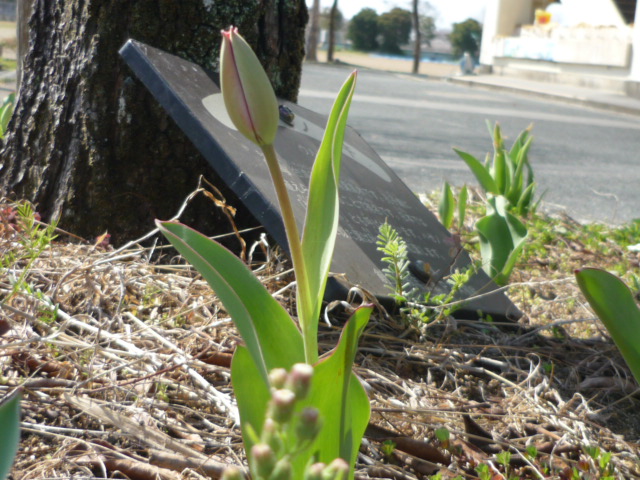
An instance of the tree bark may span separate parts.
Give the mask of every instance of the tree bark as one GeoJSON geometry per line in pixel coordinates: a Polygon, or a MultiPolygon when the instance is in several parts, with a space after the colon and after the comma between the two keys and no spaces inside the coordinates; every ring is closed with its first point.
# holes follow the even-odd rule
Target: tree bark
{"type": "Polygon", "coordinates": [[[419,73],[420,60],[421,54],[421,42],[420,23],[418,3],[419,0],[413,0],[412,18],[413,22],[413,27],[415,36],[414,43],[414,50],[412,72],[414,75],[419,73]]]}
{"type": "Polygon", "coordinates": [[[317,49],[319,29],[320,7],[320,0],[314,0],[313,3],[310,15],[310,24],[307,38],[306,49],[306,59],[310,61],[317,61],[317,49]]]}
{"type": "Polygon", "coordinates": [[[334,58],[335,40],[335,34],[336,14],[337,10],[338,0],[334,0],[330,13],[328,39],[327,62],[333,62],[334,58]]]}
{"type": "Polygon", "coordinates": [[[23,66],[23,62],[27,52],[29,36],[28,26],[28,22],[32,12],[33,0],[18,0],[16,4],[16,13],[17,53],[17,58],[16,77],[17,87],[19,90],[21,79],[23,66]]]}
{"type": "MultiPolygon", "coordinates": [[[[153,218],[167,218],[173,215],[186,197],[195,187],[200,173],[212,180],[213,173],[206,162],[119,57],[118,50],[129,37],[188,59],[206,68],[217,68],[221,30],[233,24],[255,48],[279,96],[296,101],[300,80],[307,12],[304,0],[216,1],[203,0],[34,0],[30,24],[29,50],[24,60],[23,81],[5,145],[0,155],[0,194],[32,201],[45,220],[57,219],[61,227],[88,238],[109,231],[115,243],[134,238],[150,230],[153,218]]],[[[194,207],[188,220],[199,226],[217,221],[210,204],[194,207]]]]}

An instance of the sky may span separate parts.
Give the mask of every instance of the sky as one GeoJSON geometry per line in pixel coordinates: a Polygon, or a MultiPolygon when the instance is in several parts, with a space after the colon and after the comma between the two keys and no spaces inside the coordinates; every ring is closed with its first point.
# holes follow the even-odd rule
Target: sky
{"type": "MultiPolygon", "coordinates": [[[[484,14],[484,7],[487,0],[428,0],[435,12],[436,23],[439,28],[445,28],[450,29],[452,23],[463,21],[470,17],[474,18],[482,22],[484,14]]],[[[356,14],[363,8],[367,7],[375,9],[379,13],[383,13],[388,11],[395,7],[399,7],[411,10],[412,0],[338,0],[338,7],[343,14],[345,18],[350,18],[356,14]]],[[[333,0],[321,0],[321,9],[332,6],[333,0]]],[[[306,0],[308,5],[312,6],[313,0],[306,0]]]]}

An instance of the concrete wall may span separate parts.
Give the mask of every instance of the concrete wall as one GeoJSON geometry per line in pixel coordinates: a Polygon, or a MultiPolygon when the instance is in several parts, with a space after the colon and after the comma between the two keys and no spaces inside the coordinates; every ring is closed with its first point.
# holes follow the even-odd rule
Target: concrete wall
{"type": "Polygon", "coordinates": [[[533,27],[534,8],[532,0],[488,0],[483,33],[480,61],[483,65],[506,67],[509,60],[525,60],[587,67],[587,71],[599,66],[600,74],[608,75],[613,70],[626,69],[634,72],[635,78],[640,79],[640,14],[636,13],[635,29],[626,25],[613,0],[562,0],[562,4],[551,5],[548,11],[556,10],[550,26],[533,27]],[[562,26],[553,25],[554,20],[562,26]]]}
{"type": "Polygon", "coordinates": [[[486,65],[493,65],[493,42],[495,38],[505,36],[513,36],[519,26],[533,23],[533,0],[488,0],[486,7],[483,25],[483,32],[480,56],[480,63],[486,65]]]}

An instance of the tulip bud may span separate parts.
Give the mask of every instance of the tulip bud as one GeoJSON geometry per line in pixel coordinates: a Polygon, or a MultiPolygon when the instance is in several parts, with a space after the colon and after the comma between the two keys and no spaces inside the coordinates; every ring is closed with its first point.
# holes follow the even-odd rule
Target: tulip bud
{"type": "Polygon", "coordinates": [[[313,441],[319,432],[320,428],[319,413],[317,408],[307,407],[301,410],[299,422],[296,428],[297,437],[300,442],[305,441],[313,441]]]}
{"type": "Polygon", "coordinates": [[[289,375],[287,384],[287,388],[294,392],[297,400],[302,400],[307,396],[310,389],[311,381],[313,374],[313,366],[303,363],[298,363],[293,366],[289,375]]]}
{"type": "Polygon", "coordinates": [[[346,461],[340,458],[336,458],[324,470],[323,473],[322,480],[346,480],[349,473],[349,466],[346,461]]]}
{"type": "Polygon", "coordinates": [[[274,452],[279,452],[283,447],[281,439],[279,433],[279,428],[275,421],[271,418],[267,418],[264,423],[262,432],[261,437],[261,442],[265,444],[269,445],[274,452]]]}
{"type": "Polygon", "coordinates": [[[269,372],[269,378],[270,386],[276,389],[280,389],[284,388],[288,378],[287,370],[283,368],[275,368],[269,372]]]}
{"type": "Polygon", "coordinates": [[[227,31],[222,31],[223,39],[220,58],[220,84],[223,97],[229,116],[236,127],[244,136],[261,147],[273,144],[277,131],[279,120],[278,104],[272,86],[256,55],[248,44],[238,33],[236,27],[232,27],[227,31]]]}
{"type": "Polygon", "coordinates": [[[304,480],[322,480],[322,476],[323,472],[326,467],[326,464],[320,462],[311,465],[307,469],[305,475],[304,480]]]}
{"type": "Polygon", "coordinates": [[[276,422],[282,424],[287,423],[291,418],[294,412],[296,398],[292,391],[285,389],[273,391],[269,412],[269,416],[276,422]]]}
{"type": "Polygon", "coordinates": [[[225,469],[221,478],[221,480],[245,480],[245,478],[241,470],[238,468],[234,466],[230,466],[225,469]]]}
{"type": "Polygon", "coordinates": [[[291,480],[293,475],[292,468],[291,464],[288,457],[284,457],[277,462],[268,480],[291,480]]]}
{"type": "Polygon", "coordinates": [[[268,479],[274,468],[276,463],[276,457],[272,449],[267,444],[256,444],[251,449],[251,469],[252,475],[256,478],[261,478],[268,479]]]}

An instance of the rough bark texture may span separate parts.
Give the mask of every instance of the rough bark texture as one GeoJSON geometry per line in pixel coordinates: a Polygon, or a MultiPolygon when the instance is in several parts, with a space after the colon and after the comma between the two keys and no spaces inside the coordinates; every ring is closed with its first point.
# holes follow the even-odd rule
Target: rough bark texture
{"type": "Polygon", "coordinates": [[[28,39],[29,34],[28,29],[28,20],[31,15],[33,0],[18,0],[16,7],[17,39],[18,48],[17,51],[17,69],[16,73],[17,77],[17,85],[19,89],[21,79],[23,60],[27,53],[28,39]]]}
{"type": "MultiPolygon", "coordinates": [[[[295,101],[299,87],[307,10],[304,0],[228,0],[221,2],[210,0],[35,0],[30,21],[30,43],[24,66],[22,86],[5,146],[1,154],[0,193],[33,201],[45,219],[59,218],[61,227],[88,238],[108,230],[116,243],[136,237],[152,228],[152,219],[170,217],[195,187],[200,173],[212,180],[213,173],[206,162],[118,56],[118,50],[128,38],[134,38],[210,68],[217,66],[221,30],[233,23],[257,50],[278,95],[295,101]]],[[[192,207],[189,220],[200,227],[217,219],[209,204],[192,207]]]]}

